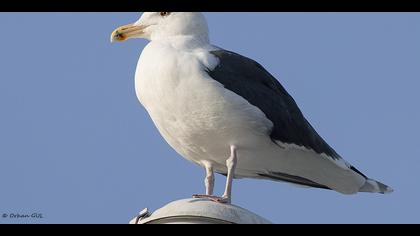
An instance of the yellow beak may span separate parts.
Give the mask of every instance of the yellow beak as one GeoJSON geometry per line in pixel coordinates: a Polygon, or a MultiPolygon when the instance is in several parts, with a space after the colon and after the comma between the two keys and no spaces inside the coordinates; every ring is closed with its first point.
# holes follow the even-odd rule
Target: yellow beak
{"type": "Polygon", "coordinates": [[[114,30],[111,35],[111,42],[117,41],[120,42],[125,41],[128,39],[135,37],[141,37],[144,33],[143,29],[144,30],[147,26],[139,25],[129,24],[120,27],[114,30]]]}

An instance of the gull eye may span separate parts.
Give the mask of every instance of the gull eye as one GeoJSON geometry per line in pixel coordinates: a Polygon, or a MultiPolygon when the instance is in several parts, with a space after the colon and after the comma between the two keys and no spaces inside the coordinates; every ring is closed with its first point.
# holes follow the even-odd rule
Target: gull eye
{"type": "Polygon", "coordinates": [[[171,13],[169,12],[160,12],[160,16],[164,17],[169,15],[171,13]]]}

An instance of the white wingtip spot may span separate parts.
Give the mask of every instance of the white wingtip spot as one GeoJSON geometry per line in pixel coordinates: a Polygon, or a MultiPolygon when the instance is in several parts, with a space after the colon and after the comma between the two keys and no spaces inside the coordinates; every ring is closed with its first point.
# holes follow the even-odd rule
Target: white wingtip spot
{"type": "Polygon", "coordinates": [[[389,194],[395,191],[394,190],[394,189],[388,186],[387,185],[386,192],[385,190],[384,194],[389,194]]]}

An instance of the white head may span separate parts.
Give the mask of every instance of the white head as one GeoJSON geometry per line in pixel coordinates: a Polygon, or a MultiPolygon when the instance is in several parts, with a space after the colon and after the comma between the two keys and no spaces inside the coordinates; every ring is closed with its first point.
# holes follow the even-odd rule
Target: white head
{"type": "Polygon", "coordinates": [[[193,37],[202,41],[208,42],[208,28],[207,23],[204,17],[201,13],[193,12],[145,12],[137,22],[120,27],[115,30],[114,31],[111,36],[111,41],[124,41],[130,38],[144,38],[151,41],[158,40],[164,40],[172,37],[185,36],[193,37]]]}

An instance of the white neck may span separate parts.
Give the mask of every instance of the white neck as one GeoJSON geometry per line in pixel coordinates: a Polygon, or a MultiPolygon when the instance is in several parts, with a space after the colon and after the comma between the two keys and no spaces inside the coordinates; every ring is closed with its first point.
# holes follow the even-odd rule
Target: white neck
{"type": "Polygon", "coordinates": [[[194,50],[200,48],[205,48],[209,46],[209,40],[208,36],[204,36],[186,35],[181,35],[177,36],[161,37],[152,38],[152,42],[167,44],[171,45],[174,48],[184,50],[194,50]]]}

